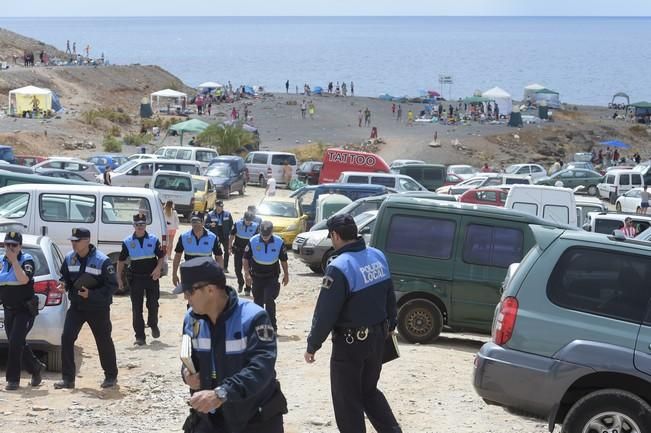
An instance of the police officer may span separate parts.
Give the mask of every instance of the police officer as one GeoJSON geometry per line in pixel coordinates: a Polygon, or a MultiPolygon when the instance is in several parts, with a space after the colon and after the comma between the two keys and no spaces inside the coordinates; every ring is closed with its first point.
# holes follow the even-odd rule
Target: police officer
{"type": "Polygon", "coordinates": [[[229,258],[229,238],[231,230],[233,226],[233,221],[230,212],[224,210],[224,204],[222,200],[218,200],[215,205],[215,209],[210,212],[206,215],[205,227],[217,236],[220,243],[223,249],[224,272],[228,272],[229,258]]]}
{"type": "Polygon", "coordinates": [[[6,373],[7,383],[5,387],[6,391],[18,390],[20,382],[21,359],[25,368],[32,376],[31,385],[38,386],[41,382],[41,372],[45,366],[36,358],[26,341],[27,336],[33,325],[35,317],[38,313],[38,298],[34,296],[33,279],[35,268],[33,257],[28,253],[22,251],[22,235],[18,232],[8,232],[4,239],[5,253],[0,256],[0,300],[3,304],[4,314],[4,326],[8,342],[8,353],[6,373]]]}
{"type": "Polygon", "coordinates": [[[386,399],[377,386],[381,371],[385,340],[395,328],[397,317],[396,302],[387,262],[381,251],[366,246],[363,238],[358,238],[357,227],[353,218],[349,213],[331,217],[326,223],[337,257],[327,266],[314,314],[311,331],[307,339],[306,362],[313,364],[315,352],[320,349],[329,333],[333,332],[333,345],[331,359],[331,388],[336,421],[340,433],[362,433],[366,431],[364,413],[378,433],[400,433],[401,429],[386,399]]]}
{"type": "Polygon", "coordinates": [[[173,262],[173,270],[172,277],[175,288],[179,287],[178,269],[180,264],[181,256],[184,252],[184,258],[186,261],[197,257],[210,257],[212,254],[221,267],[223,264],[222,251],[216,235],[209,231],[205,230],[203,223],[204,217],[202,213],[196,211],[191,213],[191,230],[185,232],[180,235],[175,248],[175,254],[173,262]]]}
{"type": "Polygon", "coordinates": [[[252,213],[253,217],[253,221],[257,223],[259,226],[262,222],[262,218],[258,216],[257,215],[257,209],[255,205],[250,205],[247,207],[247,211],[252,213]]]}
{"type": "Polygon", "coordinates": [[[148,314],[147,323],[151,330],[151,334],[154,339],[160,337],[160,331],[158,327],[158,302],[160,295],[160,289],[159,280],[166,256],[161,247],[160,242],[156,236],[146,231],[146,216],[140,213],[133,216],[134,233],[124,239],[117,266],[117,280],[120,292],[123,292],[123,285],[122,276],[127,258],[131,260],[128,272],[128,280],[130,287],[130,295],[132,306],[132,322],[135,334],[135,345],[141,346],[146,344],[145,325],[143,318],[143,303],[145,295],[148,314]]]}
{"type": "Polygon", "coordinates": [[[236,222],[231,231],[229,245],[230,245],[230,249],[234,256],[235,268],[235,272],[238,282],[238,293],[242,292],[243,287],[245,287],[245,295],[249,296],[251,292],[251,285],[245,285],[245,281],[242,272],[242,266],[244,250],[252,237],[258,233],[259,229],[259,224],[253,221],[254,215],[248,211],[244,214],[243,218],[236,222]]]}
{"type": "Polygon", "coordinates": [[[260,226],[260,233],[252,237],[245,249],[243,257],[243,264],[246,286],[252,287],[254,302],[260,306],[264,306],[270,317],[273,328],[277,331],[276,310],[275,299],[279,296],[280,286],[278,279],[280,272],[279,261],[283,271],[282,285],[286,286],[289,280],[286,248],[283,239],[273,233],[273,224],[269,221],[263,221],[260,226]]]}
{"type": "Polygon", "coordinates": [[[277,339],[268,315],[263,309],[249,301],[240,299],[231,287],[227,286],[224,272],[212,258],[197,258],[184,262],[181,266],[182,288],[186,299],[191,307],[186,313],[183,326],[183,333],[192,339],[192,357],[195,374],[191,374],[187,367],[183,367],[182,376],[192,393],[189,403],[192,409],[184,427],[185,432],[202,433],[283,433],[283,414],[287,413],[286,401],[276,380],[275,365],[277,354],[277,339]]]}
{"type": "Polygon", "coordinates": [[[111,335],[112,327],[110,316],[110,306],[112,302],[112,296],[117,287],[116,272],[111,260],[90,243],[90,231],[85,228],[72,228],[72,236],[68,238],[72,244],[72,251],[67,254],[61,268],[61,283],[58,287],[61,292],[67,291],[70,305],[66,315],[62,337],[62,380],[54,384],[55,389],[74,388],[76,368],[74,357],[74,344],[84,323],[88,323],[96,342],[101,364],[105,377],[100,387],[107,388],[116,386],[118,373],[115,348],[111,335]]]}

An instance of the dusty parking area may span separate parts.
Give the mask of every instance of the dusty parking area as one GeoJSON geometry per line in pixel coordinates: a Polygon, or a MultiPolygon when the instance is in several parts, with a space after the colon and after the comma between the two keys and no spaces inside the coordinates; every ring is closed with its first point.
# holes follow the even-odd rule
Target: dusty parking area
{"type": "MultiPolygon", "coordinates": [[[[188,410],[185,401],[189,392],[180,379],[178,353],[185,303],[182,298],[171,294],[171,279],[166,277],[162,285],[160,317],[162,335],[159,340],[148,339],[146,347],[134,347],[129,297],[115,297],[112,309],[113,333],[119,364],[119,386],[112,390],[101,390],[99,384],[103,377],[92,334],[85,326],[77,342],[78,375],[75,390],[53,390],[53,382],[59,379],[58,373],[45,373],[43,384],[37,388],[28,387],[28,374],[23,375],[22,387],[19,392],[0,391],[0,414],[4,431],[32,433],[82,432],[86,433],[131,432],[179,432],[188,410]]],[[[446,333],[433,345],[414,345],[400,341],[401,358],[386,365],[380,383],[405,433],[424,433],[447,432],[466,433],[547,432],[546,422],[512,415],[500,408],[488,406],[475,393],[471,384],[474,354],[488,336],[446,333]]],[[[279,344],[278,375],[289,403],[289,413],[284,420],[287,433],[337,433],[330,399],[329,368],[330,343],[317,353],[315,365],[307,365],[302,357],[321,278],[290,254],[290,284],[282,289],[278,300],[279,344]]],[[[239,217],[248,204],[257,204],[262,197],[263,189],[250,187],[244,197],[233,195],[225,207],[239,217]]],[[[233,269],[228,276],[230,284],[236,285],[233,269]]]]}

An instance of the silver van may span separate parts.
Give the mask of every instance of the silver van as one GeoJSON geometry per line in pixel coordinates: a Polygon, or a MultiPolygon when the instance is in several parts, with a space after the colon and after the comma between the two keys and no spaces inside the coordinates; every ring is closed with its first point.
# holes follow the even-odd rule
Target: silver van
{"type": "Polygon", "coordinates": [[[215,149],[202,147],[184,146],[163,146],[153,153],[159,158],[192,161],[196,161],[200,163],[202,171],[206,169],[211,161],[219,156],[219,154],[215,149]]]}
{"type": "Polygon", "coordinates": [[[341,173],[338,183],[382,185],[399,192],[428,191],[425,187],[407,175],[388,173],[359,172],[351,171],[345,171],[341,173]]]}
{"type": "Polygon", "coordinates": [[[248,170],[249,183],[265,186],[268,178],[272,177],[276,180],[277,184],[285,184],[283,177],[283,168],[286,161],[291,168],[291,175],[292,179],[296,176],[297,164],[296,154],[284,152],[262,151],[249,152],[245,160],[246,166],[248,170]]]}
{"type": "MultiPolygon", "coordinates": [[[[111,182],[112,186],[134,187],[140,187],[149,188],[153,174],[160,170],[185,172],[194,175],[200,175],[200,163],[196,161],[160,159],[141,159],[139,160],[132,160],[120,166],[111,172],[111,182]]],[[[97,177],[98,183],[103,183],[102,175],[97,177]]]]}

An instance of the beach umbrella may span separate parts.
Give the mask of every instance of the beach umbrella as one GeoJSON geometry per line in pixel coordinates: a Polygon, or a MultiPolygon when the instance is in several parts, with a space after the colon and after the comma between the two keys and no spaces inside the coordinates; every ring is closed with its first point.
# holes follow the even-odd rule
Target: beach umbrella
{"type": "Polygon", "coordinates": [[[180,144],[183,145],[183,136],[185,132],[197,134],[204,131],[209,125],[209,124],[198,119],[192,119],[187,121],[175,124],[169,129],[175,131],[180,135],[180,144]]]}
{"type": "Polygon", "coordinates": [[[200,88],[211,89],[222,88],[223,86],[222,84],[215,82],[209,81],[207,82],[202,83],[197,87],[200,88]]]}
{"type": "Polygon", "coordinates": [[[618,140],[608,140],[610,141],[605,141],[598,143],[603,146],[607,146],[616,148],[629,149],[630,145],[627,144],[618,140]]]}
{"type": "Polygon", "coordinates": [[[440,97],[441,95],[437,91],[433,90],[428,90],[427,92],[428,94],[431,98],[440,97]]]}

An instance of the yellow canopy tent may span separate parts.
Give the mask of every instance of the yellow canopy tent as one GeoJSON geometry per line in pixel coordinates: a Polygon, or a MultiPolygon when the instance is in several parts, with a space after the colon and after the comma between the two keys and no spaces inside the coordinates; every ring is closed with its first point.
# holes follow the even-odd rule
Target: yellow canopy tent
{"type": "Polygon", "coordinates": [[[36,86],[27,86],[22,88],[11,90],[9,93],[9,113],[12,115],[22,116],[24,112],[32,112],[35,110],[39,112],[48,111],[52,109],[52,91],[48,89],[35,87],[36,86]]]}

